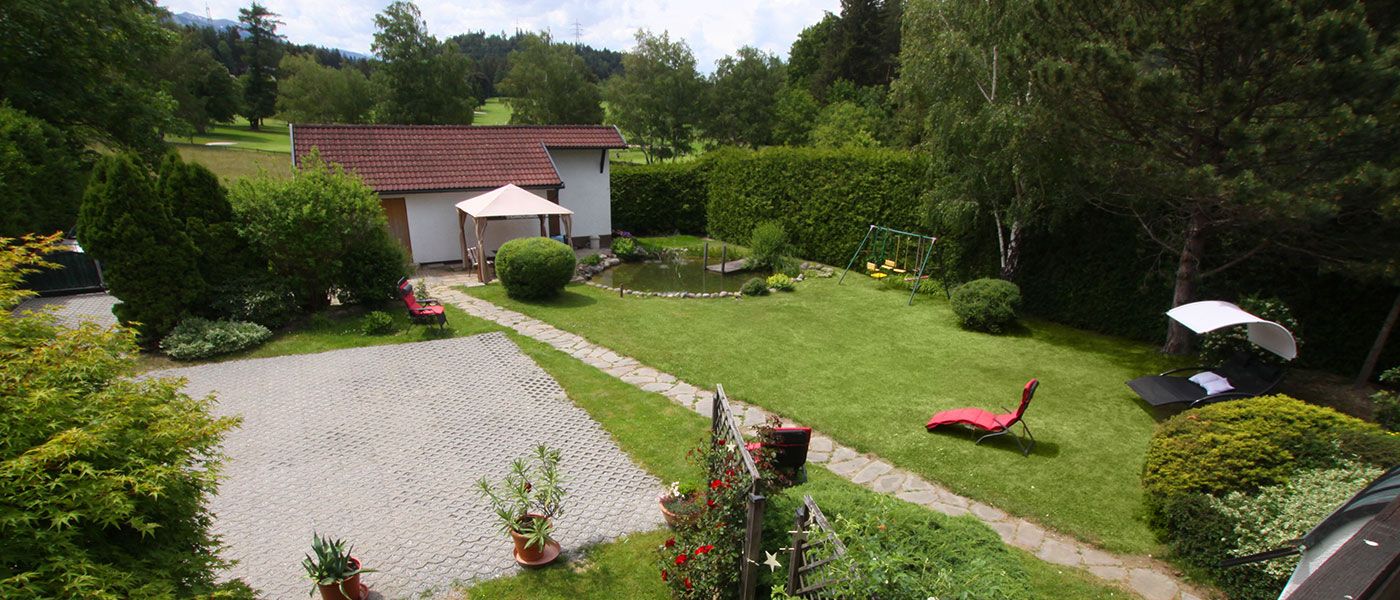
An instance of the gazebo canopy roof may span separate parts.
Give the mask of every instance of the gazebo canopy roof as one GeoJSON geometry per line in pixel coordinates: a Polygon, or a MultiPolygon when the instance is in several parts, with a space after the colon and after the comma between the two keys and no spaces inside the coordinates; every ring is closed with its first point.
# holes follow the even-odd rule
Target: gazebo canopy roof
{"type": "Polygon", "coordinates": [[[572,211],[513,184],[508,184],[494,190],[455,204],[457,209],[475,218],[493,218],[530,217],[544,215],[573,215],[572,211]]]}
{"type": "Polygon", "coordinates": [[[1170,310],[1166,314],[1171,318],[1199,334],[1234,325],[1247,325],[1248,339],[1255,344],[1286,359],[1291,360],[1297,356],[1297,345],[1292,333],[1280,324],[1260,318],[1231,303],[1222,301],[1200,301],[1179,306],[1170,310]]]}

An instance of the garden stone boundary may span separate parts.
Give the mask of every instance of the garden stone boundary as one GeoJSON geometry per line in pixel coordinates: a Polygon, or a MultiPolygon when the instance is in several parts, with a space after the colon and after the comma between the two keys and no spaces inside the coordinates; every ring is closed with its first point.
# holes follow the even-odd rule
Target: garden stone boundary
{"type": "MultiPolygon", "coordinates": [[[[1117,555],[1053,531],[1032,521],[1013,516],[993,506],[953,493],[944,487],[895,466],[876,455],[857,452],[814,430],[807,461],[821,464],[840,477],[879,492],[953,516],[970,515],[995,530],[1004,543],[1026,551],[1053,565],[1082,569],[1097,578],[1127,589],[1148,600],[1200,600],[1208,594],[1182,581],[1168,564],[1148,556],[1117,555]]],[[[467,313],[507,327],[568,354],[646,392],[657,393],[704,416],[710,416],[714,390],[695,385],[544,322],[475,297],[429,278],[434,298],[451,303],[467,313]]],[[[730,398],[731,407],[747,429],[764,423],[770,414],[754,406],[730,398]]],[[[784,417],[784,425],[802,426],[784,417]]]]}

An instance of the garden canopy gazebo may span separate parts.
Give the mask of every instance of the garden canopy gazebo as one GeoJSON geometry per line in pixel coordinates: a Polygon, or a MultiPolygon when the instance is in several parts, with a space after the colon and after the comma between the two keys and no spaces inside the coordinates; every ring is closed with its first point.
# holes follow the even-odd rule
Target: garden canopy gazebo
{"type": "Polygon", "coordinates": [[[485,265],[485,234],[489,221],[538,218],[540,225],[540,237],[548,237],[547,219],[551,216],[558,216],[562,224],[564,239],[572,239],[572,211],[513,184],[509,184],[472,198],[456,203],[459,223],[459,235],[464,263],[468,256],[465,225],[467,218],[471,218],[476,238],[477,267],[480,280],[484,283],[488,281],[485,265]]]}

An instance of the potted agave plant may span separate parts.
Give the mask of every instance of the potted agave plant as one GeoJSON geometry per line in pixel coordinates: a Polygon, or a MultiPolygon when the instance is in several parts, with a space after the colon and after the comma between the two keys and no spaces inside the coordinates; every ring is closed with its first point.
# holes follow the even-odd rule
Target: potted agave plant
{"type": "Polygon", "coordinates": [[[673,529],[696,522],[701,512],[701,505],[699,501],[698,487],[694,483],[677,481],[672,483],[668,490],[660,495],[659,499],[660,509],[667,525],[673,529]]]}
{"type": "Polygon", "coordinates": [[[363,569],[358,559],[351,556],[351,548],[342,540],[333,540],[313,533],[312,553],[305,556],[302,564],[313,584],[310,594],[314,595],[318,589],[323,600],[365,600],[368,596],[368,587],[360,581],[360,574],[374,572],[374,569],[363,569]]]}
{"type": "Polygon", "coordinates": [[[518,563],[525,566],[543,566],[553,561],[560,555],[560,545],[550,537],[554,530],[552,518],[563,516],[562,504],[565,493],[558,467],[562,452],[541,445],[536,448],[533,457],[516,459],[512,464],[510,472],[499,485],[493,486],[485,477],[477,482],[480,494],[488,502],[500,521],[503,531],[511,535],[515,545],[514,554],[518,563]]]}

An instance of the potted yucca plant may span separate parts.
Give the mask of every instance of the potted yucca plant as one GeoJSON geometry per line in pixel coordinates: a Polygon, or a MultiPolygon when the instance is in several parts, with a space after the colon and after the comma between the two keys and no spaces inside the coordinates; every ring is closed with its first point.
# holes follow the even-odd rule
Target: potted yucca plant
{"type": "Polygon", "coordinates": [[[312,553],[306,555],[302,564],[313,584],[310,595],[314,595],[318,589],[323,600],[365,600],[368,596],[367,586],[360,582],[360,574],[374,572],[374,569],[363,569],[358,559],[351,556],[351,548],[341,539],[332,540],[313,533],[312,553]]]}
{"type": "Polygon", "coordinates": [[[477,482],[480,495],[488,502],[500,521],[503,531],[511,535],[515,544],[514,554],[518,563],[527,566],[540,566],[550,563],[558,557],[560,550],[559,544],[551,538],[554,528],[552,519],[563,515],[562,504],[565,494],[558,468],[561,452],[541,444],[530,459],[520,458],[513,461],[510,472],[498,486],[494,486],[484,477],[477,482]]]}

